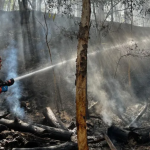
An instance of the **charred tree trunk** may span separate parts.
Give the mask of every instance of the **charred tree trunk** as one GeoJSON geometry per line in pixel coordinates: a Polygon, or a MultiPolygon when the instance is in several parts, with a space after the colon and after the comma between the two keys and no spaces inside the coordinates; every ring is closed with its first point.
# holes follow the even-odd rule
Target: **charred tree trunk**
{"type": "Polygon", "coordinates": [[[71,138],[72,132],[67,131],[60,129],[50,127],[46,128],[40,127],[26,123],[22,121],[17,121],[5,119],[0,119],[0,124],[2,124],[8,127],[9,128],[14,129],[18,131],[29,132],[35,134],[39,136],[48,137],[55,139],[66,141],[66,140],[70,140],[71,138]]]}
{"type": "Polygon", "coordinates": [[[17,121],[5,119],[0,119],[0,124],[2,124],[8,127],[9,128],[14,129],[19,131],[20,129],[20,131],[29,132],[36,134],[43,134],[45,130],[45,129],[39,127],[33,126],[21,121],[17,121]]]}
{"type": "Polygon", "coordinates": [[[82,0],[82,14],[81,21],[78,38],[77,56],[76,71],[76,118],[77,130],[78,148],[80,150],[88,150],[87,139],[86,119],[87,101],[87,52],[89,35],[90,23],[90,15],[91,13],[90,0],[82,0]]]}

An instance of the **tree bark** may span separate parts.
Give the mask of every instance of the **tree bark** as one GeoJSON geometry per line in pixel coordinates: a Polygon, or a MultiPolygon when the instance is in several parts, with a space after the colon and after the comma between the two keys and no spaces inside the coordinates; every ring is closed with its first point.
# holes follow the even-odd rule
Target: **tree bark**
{"type": "Polygon", "coordinates": [[[77,144],[72,142],[67,142],[59,145],[47,147],[41,147],[35,148],[37,147],[33,148],[14,148],[11,150],[77,150],[78,148],[77,149],[77,144]]]}
{"type": "Polygon", "coordinates": [[[65,126],[61,121],[60,119],[56,117],[50,107],[47,107],[43,110],[43,114],[48,122],[50,126],[63,129],[66,130],[68,130],[65,126]]]}
{"type": "Polygon", "coordinates": [[[88,150],[87,139],[86,119],[87,100],[87,52],[89,35],[90,23],[90,15],[91,13],[90,0],[82,0],[82,12],[81,21],[78,38],[77,56],[76,71],[76,120],[77,130],[78,148],[80,150],[88,150]]]}

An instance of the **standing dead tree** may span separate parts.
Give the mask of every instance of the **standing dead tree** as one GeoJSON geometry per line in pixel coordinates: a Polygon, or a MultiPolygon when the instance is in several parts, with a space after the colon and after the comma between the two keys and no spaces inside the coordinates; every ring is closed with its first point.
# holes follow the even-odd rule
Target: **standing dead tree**
{"type": "Polygon", "coordinates": [[[91,11],[90,0],[82,0],[82,12],[81,21],[78,38],[77,56],[76,69],[76,118],[77,130],[78,148],[80,150],[88,150],[87,139],[86,119],[87,100],[87,52],[89,35],[90,23],[90,17],[91,11]]]}

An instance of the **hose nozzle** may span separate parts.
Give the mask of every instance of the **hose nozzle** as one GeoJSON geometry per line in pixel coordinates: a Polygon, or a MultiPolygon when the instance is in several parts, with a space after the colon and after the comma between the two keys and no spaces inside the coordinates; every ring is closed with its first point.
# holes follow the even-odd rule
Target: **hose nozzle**
{"type": "Polygon", "coordinates": [[[6,81],[6,85],[9,86],[13,85],[14,83],[14,79],[12,77],[10,80],[6,81]]]}

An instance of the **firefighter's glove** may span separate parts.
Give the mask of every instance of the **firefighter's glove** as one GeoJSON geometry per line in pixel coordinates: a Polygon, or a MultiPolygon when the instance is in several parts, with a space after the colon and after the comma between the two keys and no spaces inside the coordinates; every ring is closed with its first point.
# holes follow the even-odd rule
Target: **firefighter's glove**
{"type": "Polygon", "coordinates": [[[14,79],[13,78],[7,81],[6,82],[7,85],[10,86],[14,84],[14,79]]]}
{"type": "Polygon", "coordinates": [[[4,86],[0,89],[2,89],[2,92],[7,92],[8,90],[8,86],[4,86]]]}

